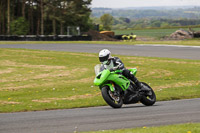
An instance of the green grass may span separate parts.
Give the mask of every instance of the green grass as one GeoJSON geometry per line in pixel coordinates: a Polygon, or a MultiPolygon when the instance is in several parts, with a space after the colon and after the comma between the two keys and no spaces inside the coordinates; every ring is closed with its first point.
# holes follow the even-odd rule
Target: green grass
{"type": "MultiPolygon", "coordinates": [[[[89,133],[199,133],[200,131],[200,123],[190,123],[186,124],[182,124],[166,126],[154,127],[145,127],[129,129],[112,130],[95,131],[91,132],[86,132],[89,133]]],[[[85,131],[84,133],[86,133],[85,131]]]]}
{"type": "MultiPolygon", "coordinates": [[[[75,53],[36,50],[12,49],[0,49],[0,112],[11,112],[26,111],[41,110],[60,109],[106,105],[100,93],[99,88],[93,85],[94,73],[94,66],[99,63],[97,54],[75,53]]],[[[138,68],[138,72],[137,76],[140,81],[146,82],[152,86],[157,96],[158,100],[169,100],[191,98],[196,98],[200,97],[200,60],[184,60],[178,59],[156,58],[141,57],[121,56],[116,55],[125,63],[127,68],[135,67],[138,68]]]]}
{"type": "Polygon", "coordinates": [[[171,41],[141,41],[125,42],[121,41],[0,41],[0,45],[3,44],[54,44],[59,43],[64,44],[68,43],[73,44],[73,43],[84,44],[110,44],[127,45],[146,44],[144,45],[152,44],[156,44],[163,45],[161,44],[174,45],[178,45],[195,46],[200,46],[200,39],[191,39],[193,40],[189,40],[171,41]]]}
{"type": "MultiPolygon", "coordinates": [[[[115,34],[118,35],[126,34],[130,34],[132,33],[137,35],[138,36],[154,37],[157,38],[163,37],[167,35],[169,35],[176,31],[177,30],[181,29],[188,30],[188,28],[168,28],[166,29],[149,29],[133,30],[114,30],[115,34]]],[[[200,28],[191,28],[195,31],[199,31],[200,29],[200,28]]]]}

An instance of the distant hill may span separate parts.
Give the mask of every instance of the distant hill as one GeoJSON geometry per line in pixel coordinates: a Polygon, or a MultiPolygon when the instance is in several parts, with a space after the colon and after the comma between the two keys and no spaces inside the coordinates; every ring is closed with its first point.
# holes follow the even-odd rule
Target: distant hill
{"type": "Polygon", "coordinates": [[[92,8],[92,15],[95,17],[99,17],[106,13],[108,13],[115,17],[123,17],[132,19],[149,18],[154,18],[152,19],[159,18],[177,19],[182,18],[195,19],[199,19],[200,17],[200,7],[196,6],[169,6],[167,7],[136,7],[118,8],[92,8]]]}
{"type": "Polygon", "coordinates": [[[171,10],[182,9],[190,9],[195,7],[197,6],[154,6],[150,7],[134,7],[120,8],[126,10],[132,9],[130,10],[169,10],[173,9],[171,10]]]}

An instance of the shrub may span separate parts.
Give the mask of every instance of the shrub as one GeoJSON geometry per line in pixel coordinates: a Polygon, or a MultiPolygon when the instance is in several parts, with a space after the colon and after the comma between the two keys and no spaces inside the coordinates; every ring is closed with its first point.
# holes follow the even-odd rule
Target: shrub
{"type": "Polygon", "coordinates": [[[25,18],[23,17],[19,17],[19,18],[11,22],[11,34],[14,35],[27,35],[29,31],[29,25],[25,18]]]}

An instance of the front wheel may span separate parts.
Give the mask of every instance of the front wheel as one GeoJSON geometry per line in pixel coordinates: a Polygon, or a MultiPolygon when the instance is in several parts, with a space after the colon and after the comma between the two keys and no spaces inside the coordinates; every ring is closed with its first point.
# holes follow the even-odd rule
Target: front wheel
{"type": "Polygon", "coordinates": [[[121,108],[123,103],[122,98],[120,96],[116,96],[110,89],[108,86],[104,86],[101,90],[102,95],[107,104],[114,108],[121,108]]]}
{"type": "Polygon", "coordinates": [[[142,83],[143,85],[149,88],[150,91],[146,94],[143,95],[140,101],[141,103],[147,106],[152,106],[156,101],[156,96],[152,88],[147,84],[143,82],[142,83]]]}

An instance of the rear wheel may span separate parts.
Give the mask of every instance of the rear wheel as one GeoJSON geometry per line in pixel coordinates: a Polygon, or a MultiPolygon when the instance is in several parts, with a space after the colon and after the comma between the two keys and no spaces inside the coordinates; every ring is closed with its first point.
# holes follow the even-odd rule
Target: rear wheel
{"type": "Polygon", "coordinates": [[[150,91],[149,92],[145,94],[145,92],[140,101],[140,102],[145,105],[148,106],[152,106],[156,101],[156,96],[152,88],[147,84],[143,82],[142,83],[142,84],[150,89],[150,91]]]}
{"type": "Polygon", "coordinates": [[[121,108],[123,103],[122,98],[121,99],[120,95],[115,96],[117,95],[113,93],[108,86],[104,86],[101,90],[102,95],[107,104],[114,108],[121,108]]]}

